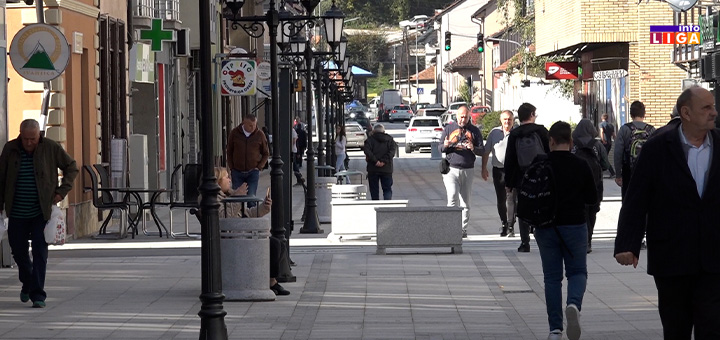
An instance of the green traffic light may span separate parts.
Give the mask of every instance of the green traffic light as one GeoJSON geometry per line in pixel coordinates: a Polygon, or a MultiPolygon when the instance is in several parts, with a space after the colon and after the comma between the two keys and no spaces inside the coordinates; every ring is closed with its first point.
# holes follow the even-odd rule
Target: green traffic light
{"type": "Polygon", "coordinates": [[[484,48],[481,46],[479,46],[477,50],[478,50],[479,53],[483,53],[484,52],[484,48]]]}
{"type": "Polygon", "coordinates": [[[451,47],[450,45],[445,45],[445,50],[448,51],[452,48],[451,47]]]}

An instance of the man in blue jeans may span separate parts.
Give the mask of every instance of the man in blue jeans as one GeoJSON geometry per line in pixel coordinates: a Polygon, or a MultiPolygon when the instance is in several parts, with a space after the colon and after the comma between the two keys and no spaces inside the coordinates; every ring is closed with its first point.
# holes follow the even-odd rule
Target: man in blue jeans
{"type": "MultiPolygon", "coordinates": [[[[231,175],[233,191],[244,183],[248,184],[248,195],[256,196],[259,179],[260,169],[263,169],[269,157],[269,151],[268,142],[263,132],[257,128],[257,119],[255,115],[251,114],[247,114],[243,120],[242,124],[232,130],[228,139],[227,146],[227,164],[231,171],[231,175]]],[[[254,207],[256,203],[248,203],[248,207],[254,207]]]]}
{"type": "Polygon", "coordinates": [[[567,319],[567,337],[571,340],[580,339],[581,329],[579,320],[587,279],[587,230],[585,218],[585,205],[591,205],[597,202],[596,190],[591,171],[587,163],[570,152],[571,144],[571,128],[568,123],[560,121],[554,124],[549,131],[549,158],[553,172],[554,181],[553,194],[556,198],[555,226],[551,227],[535,228],[535,236],[540,254],[544,276],[546,304],[550,334],[547,340],[561,340],[563,327],[562,296],[563,263],[568,282],[565,314],[567,319]]]}
{"type": "Polygon", "coordinates": [[[373,128],[372,133],[368,139],[364,142],[364,151],[367,163],[367,172],[370,195],[372,200],[379,200],[379,186],[382,186],[383,192],[383,200],[392,200],[392,188],[393,180],[392,176],[393,168],[393,158],[398,149],[393,137],[385,133],[385,127],[381,124],[376,124],[373,128]]]}

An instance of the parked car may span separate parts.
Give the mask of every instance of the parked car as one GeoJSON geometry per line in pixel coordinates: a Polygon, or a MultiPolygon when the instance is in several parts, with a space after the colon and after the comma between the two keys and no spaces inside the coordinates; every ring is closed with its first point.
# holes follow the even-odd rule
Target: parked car
{"type": "Polygon", "coordinates": [[[414,103],[410,105],[413,111],[413,112],[417,113],[420,109],[422,109],[427,106],[431,104],[429,103],[414,103]]]}
{"type": "Polygon", "coordinates": [[[473,106],[470,110],[471,118],[471,122],[476,125],[479,125],[483,117],[484,117],[486,113],[490,112],[490,108],[487,106],[473,106]]]}
{"type": "Polygon", "coordinates": [[[433,103],[435,104],[430,104],[422,108],[417,111],[417,116],[424,116],[439,117],[448,110],[443,106],[444,105],[437,103],[433,103]]]}
{"type": "Polygon", "coordinates": [[[467,106],[469,105],[465,102],[452,102],[454,103],[450,103],[448,107],[448,112],[451,113],[455,113],[459,108],[460,107],[464,105],[467,106]]]}
{"type": "Polygon", "coordinates": [[[392,108],[389,114],[388,121],[392,123],[398,120],[407,120],[411,119],[414,115],[412,109],[407,105],[397,105],[392,108]]]}
{"type": "Polygon", "coordinates": [[[440,120],[438,117],[426,116],[421,116],[417,117],[413,117],[407,125],[405,140],[405,153],[412,153],[414,150],[418,150],[422,147],[430,147],[432,142],[440,139],[442,132],[442,125],[440,120]]]}
{"type": "Polygon", "coordinates": [[[367,112],[368,119],[373,120],[377,118],[378,114],[378,107],[380,99],[380,97],[378,96],[373,98],[373,99],[369,101],[367,106],[368,108],[366,112],[367,112]]]}
{"type": "Polygon", "coordinates": [[[443,127],[454,122],[457,122],[457,117],[456,113],[452,113],[448,111],[448,112],[445,113],[441,115],[440,119],[443,127]]]}
{"type": "Polygon", "coordinates": [[[346,122],[345,129],[347,141],[346,148],[358,148],[362,149],[365,141],[368,138],[364,129],[360,124],[351,122],[346,122]]]}
{"type": "Polygon", "coordinates": [[[417,29],[423,30],[426,28],[426,24],[428,20],[428,16],[426,15],[416,15],[412,18],[413,19],[400,21],[399,26],[402,28],[408,27],[408,30],[417,29]]]}

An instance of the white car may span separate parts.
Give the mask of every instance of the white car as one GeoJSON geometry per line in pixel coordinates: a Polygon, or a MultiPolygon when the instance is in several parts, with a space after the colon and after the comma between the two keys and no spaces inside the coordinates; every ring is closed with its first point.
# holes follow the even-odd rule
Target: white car
{"type": "Polygon", "coordinates": [[[459,108],[464,105],[469,107],[467,103],[465,102],[452,102],[454,103],[450,103],[448,107],[448,113],[454,114],[455,113],[456,113],[459,108]]]}
{"type": "Polygon", "coordinates": [[[412,110],[410,106],[406,105],[396,105],[390,110],[388,120],[392,123],[397,120],[410,120],[414,115],[412,110]]]}
{"type": "Polygon", "coordinates": [[[400,28],[404,28],[406,27],[410,30],[415,29],[419,29],[424,30],[425,28],[426,23],[428,20],[428,16],[426,15],[415,15],[412,19],[408,20],[404,20],[399,23],[400,28]]]}
{"type": "Polygon", "coordinates": [[[405,140],[405,153],[411,153],[415,150],[418,150],[422,147],[431,147],[431,143],[434,141],[439,141],[443,130],[441,122],[438,117],[426,116],[419,116],[411,119],[407,126],[405,140]]]}
{"type": "Polygon", "coordinates": [[[364,143],[367,138],[365,130],[359,124],[355,123],[346,122],[345,129],[346,137],[347,141],[346,148],[358,148],[362,149],[364,147],[364,143]]]}

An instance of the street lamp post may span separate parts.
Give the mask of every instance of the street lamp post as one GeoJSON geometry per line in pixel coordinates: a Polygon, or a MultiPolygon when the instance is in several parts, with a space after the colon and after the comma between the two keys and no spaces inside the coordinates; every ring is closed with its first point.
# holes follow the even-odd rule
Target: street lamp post
{"type": "Polygon", "coordinates": [[[202,123],[202,159],[203,179],[199,190],[202,196],[200,204],[202,216],[201,221],[201,283],[201,308],[198,314],[201,318],[200,339],[219,339],[224,340],[228,338],[224,317],[227,313],[223,309],[224,296],[222,292],[222,287],[219,236],[219,204],[217,197],[220,190],[214,174],[213,126],[211,66],[210,21],[210,0],[199,0],[200,48],[200,88],[202,123]]]}

